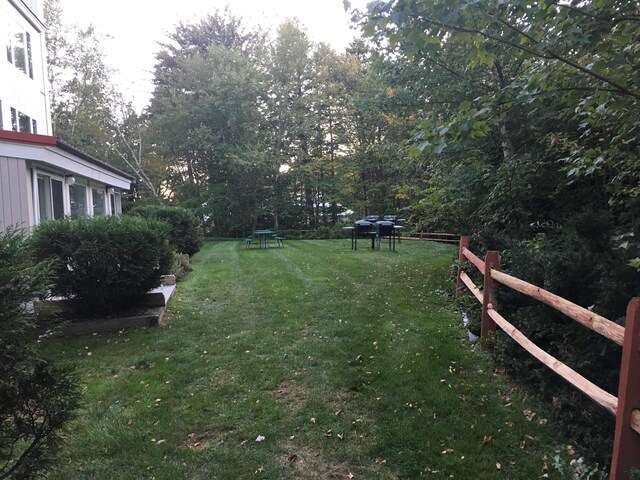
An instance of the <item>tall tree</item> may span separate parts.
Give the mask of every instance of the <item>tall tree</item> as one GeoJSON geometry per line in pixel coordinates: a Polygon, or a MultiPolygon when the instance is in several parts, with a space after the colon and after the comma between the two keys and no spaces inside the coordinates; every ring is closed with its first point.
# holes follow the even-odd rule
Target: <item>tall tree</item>
{"type": "Polygon", "coordinates": [[[201,209],[203,215],[217,231],[241,233],[255,227],[261,208],[264,186],[275,173],[275,164],[264,153],[259,99],[262,93],[262,73],[257,62],[262,36],[254,33],[246,34],[242,23],[228,13],[217,13],[194,25],[179,25],[170,43],[158,55],[159,62],[156,68],[156,87],[149,111],[149,119],[157,154],[167,162],[169,175],[167,181],[174,200],[201,209]]]}
{"type": "MultiPolygon", "coordinates": [[[[415,212],[431,225],[474,234],[482,249],[499,249],[505,254],[511,272],[610,318],[623,318],[626,301],[635,294],[640,275],[626,264],[640,264],[633,238],[639,234],[637,194],[637,138],[640,80],[639,48],[640,4],[613,0],[514,2],[479,0],[446,1],[442,0],[372,2],[366,27],[371,40],[385,56],[389,80],[417,104],[415,134],[408,140],[410,161],[423,169],[427,187],[417,194],[415,212]]],[[[589,374],[589,378],[605,388],[614,390],[617,352],[590,337],[566,319],[505,293],[500,307],[514,323],[547,350],[589,374]],[[595,340],[600,356],[594,360],[592,345],[595,340]]],[[[598,451],[589,422],[610,428],[612,423],[590,404],[572,409],[581,399],[509,343],[500,339],[501,361],[545,394],[556,396],[555,408],[587,452],[597,457],[598,451]]],[[[598,431],[598,442],[608,440],[598,431]]]]}

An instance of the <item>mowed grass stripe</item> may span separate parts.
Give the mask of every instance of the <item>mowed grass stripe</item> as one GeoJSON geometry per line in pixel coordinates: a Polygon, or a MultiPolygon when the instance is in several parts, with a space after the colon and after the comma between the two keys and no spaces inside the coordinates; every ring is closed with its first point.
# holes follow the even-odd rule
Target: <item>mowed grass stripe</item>
{"type": "Polygon", "coordinates": [[[194,270],[180,283],[163,329],[54,342],[47,349],[79,368],[85,391],[85,407],[69,432],[61,466],[51,478],[310,478],[418,478],[494,478],[527,479],[540,477],[543,456],[551,451],[546,427],[525,420],[521,410],[531,407],[516,398],[492,371],[489,360],[466,341],[453,305],[449,270],[455,256],[455,248],[424,242],[403,242],[395,252],[362,248],[352,252],[349,241],[286,241],[285,248],[245,249],[243,242],[208,243],[192,262],[194,270]]]}

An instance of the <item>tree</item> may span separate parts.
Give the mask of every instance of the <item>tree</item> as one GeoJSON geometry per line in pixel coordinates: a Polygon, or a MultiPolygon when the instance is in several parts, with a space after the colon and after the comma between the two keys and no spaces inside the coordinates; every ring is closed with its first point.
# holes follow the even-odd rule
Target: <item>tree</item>
{"type": "Polygon", "coordinates": [[[71,417],[79,402],[79,391],[68,371],[55,365],[39,351],[36,332],[39,319],[38,310],[33,310],[33,299],[46,296],[51,283],[51,262],[35,262],[29,245],[18,231],[10,229],[0,234],[0,479],[11,478],[37,478],[53,462],[53,455],[61,440],[60,431],[71,417]]]}
{"type": "Polygon", "coordinates": [[[242,23],[227,13],[217,13],[194,25],[179,25],[176,32],[170,36],[173,42],[158,54],[159,63],[156,68],[156,87],[149,111],[150,128],[154,135],[155,153],[168,163],[168,182],[174,201],[199,210],[204,218],[217,231],[241,233],[255,227],[260,210],[265,186],[276,172],[276,164],[265,154],[260,102],[263,86],[262,73],[257,62],[261,36],[256,34],[245,34],[242,23]]]}
{"type": "MultiPolygon", "coordinates": [[[[387,78],[395,92],[415,103],[415,132],[407,141],[408,163],[422,170],[426,188],[414,190],[415,210],[429,226],[473,233],[480,250],[499,249],[506,259],[504,268],[579,304],[589,306],[609,318],[622,319],[627,301],[635,293],[639,275],[626,264],[639,264],[633,238],[638,232],[637,184],[637,138],[640,77],[638,60],[640,17],[638,3],[609,0],[519,2],[468,0],[453,3],[443,0],[373,2],[365,27],[370,39],[384,56],[387,78]]],[[[616,350],[597,343],[601,355],[596,360],[587,345],[594,339],[559,315],[549,327],[549,312],[506,292],[500,302],[503,313],[547,350],[589,374],[589,378],[608,389],[615,390],[616,350]]],[[[559,398],[555,405],[571,433],[594,458],[609,448],[598,446],[607,436],[595,435],[584,418],[593,418],[595,424],[611,427],[610,421],[591,405],[570,409],[580,399],[510,343],[499,339],[498,358],[539,392],[559,398]]]]}

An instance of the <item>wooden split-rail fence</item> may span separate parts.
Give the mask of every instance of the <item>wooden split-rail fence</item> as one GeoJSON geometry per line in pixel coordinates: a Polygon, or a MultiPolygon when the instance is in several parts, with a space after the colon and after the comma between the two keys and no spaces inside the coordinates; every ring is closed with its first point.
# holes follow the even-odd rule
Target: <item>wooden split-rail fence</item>
{"type": "Polygon", "coordinates": [[[625,327],[619,325],[589,310],[534,285],[500,271],[500,259],[497,251],[487,251],[484,261],[469,250],[469,236],[460,237],[456,296],[461,294],[464,284],[482,305],[481,338],[485,338],[499,327],[524,349],[587,396],[613,414],[616,420],[610,475],[610,480],[628,480],[630,468],[640,468],[640,297],[633,297],[627,306],[625,327]],[[617,397],[602,389],[536,345],[502,316],[498,311],[496,292],[498,285],[503,285],[544,303],[559,311],[588,328],[602,335],[622,347],[622,357],[617,397]],[[482,289],[475,285],[462,267],[469,260],[483,275],[484,279],[482,289]]]}

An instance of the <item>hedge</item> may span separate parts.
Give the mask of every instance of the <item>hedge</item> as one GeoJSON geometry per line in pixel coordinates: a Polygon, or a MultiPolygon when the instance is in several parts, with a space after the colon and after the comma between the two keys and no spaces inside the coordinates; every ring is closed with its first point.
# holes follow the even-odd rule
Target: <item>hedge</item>
{"type": "Polygon", "coordinates": [[[127,214],[137,216],[144,218],[163,221],[169,224],[169,240],[174,249],[179,253],[191,255],[195,254],[200,248],[202,244],[202,237],[200,223],[197,218],[191,211],[184,208],[171,206],[149,205],[133,207],[127,214]]]}
{"type": "Polygon", "coordinates": [[[82,310],[104,313],[131,307],[147,292],[160,284],[162,274],[167,273],[172,260],[172,250],[168,242],[168,226],[162,222],[129,216],[56,220],[44,222],[33,230],[31,240],[37,259],[42,260],[52,257],[55,261],[55,282],[51,290],[54,295],[82,300],[81,304],[82,310]]]}

